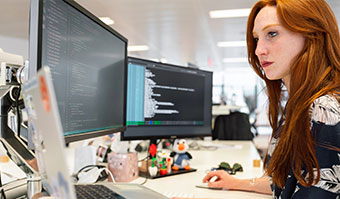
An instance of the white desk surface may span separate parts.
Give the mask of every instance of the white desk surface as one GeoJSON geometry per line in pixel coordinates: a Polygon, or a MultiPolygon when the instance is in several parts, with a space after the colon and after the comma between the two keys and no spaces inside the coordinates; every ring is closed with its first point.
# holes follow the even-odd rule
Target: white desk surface
{"type": "MultiPolygon", "coordinates": [[[[253,159],[261,159],[254,145],[251,141],[198,141],[199,145],[219,147],[217,150],[190,150],[189,152],[193,157],[190,163],[192,168],[196,168],[198,171],[189,173],[154,179],[148,179],[144,186],[148,187],[160,193],[177,193],[190,194],[197,198],[228,198],[247,199],[251,198],[254,199],[273,198],[269,195],[259,194],[250,192],[219,190],[215,190],[200,188],[196,188],[195,185],[200,184],[203,178],[212,167],[217,167],[223,161],[228,162],[231,166],[235,163],[240,163],[243,167],[244,172],[237,172],[236,177],[241,178],[248,178],[259,177],[263,176],[262,167],[258,168],[253,168],[253,159]]],[[[141,177],[131,182],[141,184],[146,179],[141,177]]],[[[4,168],[13,168],[7,165],[11,163],[2,163],[1,166],[5,172],[4,168]]],[[[6,171],[10,173],[14,171],[6,171]]],[[[19,176],[15,177],[19,179],[19,176]]]]}
{"type": "MultiPolygon", "coordinates": [[[[17,166],[16,165],[10,158],[8,162],[0,162],[1,180],[3,185],[13,181],[20,179],[26,178],[26,174],[17,166]]],[[[6,151],[0,143],[0,153],[1,155],[5,155],[5,151],[6,151]]]]}
{"type": "MultiPolygon", "coordinates": [[[[199,144],[218,146],[219,148],[213,151],[203,150],[194,151],[193,149],[188,152],[193,156],[193,158],[190,163],[192,168],[196,168],[197,172],[188,173],[154,179],[148,179],[144,185],[158,192],[163,193],[170,192],[174,193],[193,194],[195,198],[229,198],[248,199],[250,198],[255,199],[272,198],[272,196],[249,192],[205,189],[201,188],[196,188],[195,185],[200,184],[207,171],[213,167],[217,167],[223,161],[228,162],[231,166],[235,163],[240,163],[243,167],[244,172],[237,172],[237,177],[242,178],[247,178],[260,177],[263,175],[262,168],[262,163],[260,168],[253,168],[253,159],[261,159],[253,143],[249,141],[200,141],[199,144]]],[[[133,181],[133,183],[141,183],[146,179],[141,177],[133,181]]]]}

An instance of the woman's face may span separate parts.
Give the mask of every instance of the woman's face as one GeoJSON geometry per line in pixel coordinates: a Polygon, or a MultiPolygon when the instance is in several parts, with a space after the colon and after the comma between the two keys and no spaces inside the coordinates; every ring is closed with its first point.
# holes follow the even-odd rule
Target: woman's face
{"type": "Polygon", "coordinates": [[[287,87],[289,85],[290,77],[290,68],[295,59],[296,56],[300,53],[304,46],[305,40],[301,34],[293,32],[283,27],[280,22],[276,11],[276,7],[272,6],[268,6],[261,9],[254,21],[253,36],[257,44],[255,52],[265,73],[266,77],[270,80],[274,80],[283,79],[287,87]]]}

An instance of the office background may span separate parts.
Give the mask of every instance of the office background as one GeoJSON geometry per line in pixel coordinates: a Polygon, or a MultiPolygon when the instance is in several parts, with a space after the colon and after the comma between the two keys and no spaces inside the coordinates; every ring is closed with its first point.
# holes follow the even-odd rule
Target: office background
{"type": "MultiPolygon", "coordinates": [[[[227,18],[214,18],[212,11],[221,10],[250,8],[258,0],[242,0],[238,1],[226,0],[173,0],[169,1],[163,0],[75,0],[98,17],[109,17],[112,21],[110,26],[129,39],[129,48],[128,55],[158,61],[185,66],[197,67],[201,69],[214,72],[213,83],[213,103],[220,103],[222,98],[228,104],[234,104],[246,107],[246,102],[254,102],[257,95],[257,123],[262,126],[268,125],[265,112],[266,98],[262,88],[264,83],[257,78],[247,62],[247,55],[245,43],[246,23],[248,17],[242,16],[227,18]]],[[[30,0],[0,0],[0,47],[6,52],[22,55],[24,59],[28,59],[29,8],[30,0]]],[[[334,11],[339,22],[340,19],[340,0],[326,0],[334,11]]],[[[266,134],[270,133],[270,128],[263,128],[259,133],[266,134]]],[[[236,14],[241,14],[240,9],[236,14]]]]}

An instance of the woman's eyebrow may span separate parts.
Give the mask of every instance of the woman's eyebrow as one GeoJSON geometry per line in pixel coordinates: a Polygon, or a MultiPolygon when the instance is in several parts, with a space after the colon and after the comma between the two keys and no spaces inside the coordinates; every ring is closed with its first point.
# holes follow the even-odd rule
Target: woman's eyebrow
{"type": "Polygon", "coordinates": [[[269,28],[275,26],[280,26],[280,24],[271,24],[267,25],[261,30],[264,31],[269,28]]]}
{"type": "MultiPolygon", "coordinates": [[[[267,25],[263,28],[262,28],[261,32],[262,30],[262,32],[271,27],[276,26],[280,26],[280,24],[269,24],[267,25]]],[[[254,37],[256,35],[258,34],[254,31],[252,32],[254,37]]]]}

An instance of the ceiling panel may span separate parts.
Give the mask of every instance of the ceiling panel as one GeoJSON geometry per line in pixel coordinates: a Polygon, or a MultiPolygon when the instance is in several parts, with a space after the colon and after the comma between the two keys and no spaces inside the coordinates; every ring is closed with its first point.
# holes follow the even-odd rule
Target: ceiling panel
{"type": "MultiPolygon", "coordinates": [[[[116,22],[111,26],[127,38],[130,45],[138,45],[145,44],[149,46],[149,51],[141,52],[129,52],[129,55],[149,59],[159,59],[164,58],[170,63],[182,65],[186,65],[189,63],[197,65],[201,68],[216,71],[223,71],[228,67],[249,67],[247,63],[235,63],[229,64],[223,63],[223,58],[240,57],[246,57],[246,47],[228,48],[221,48],[217,47],[217,42],[222,41],[245,40],[246,24],[247,18],[219,19],[210,19],[208,14],[210,10],[246,8],[250,8],[257,0],[239,0],[237,1],[227,0],[124,0],[75,0],[98,17],[109,16],[116,22]]],[[[0,35],[22,38],[28,39],[29,4],[29,0],[0,0],[0,35]]],[[[327,0],[331,6],[339,21],[340,13],[340,0],[327,0]]]]}

